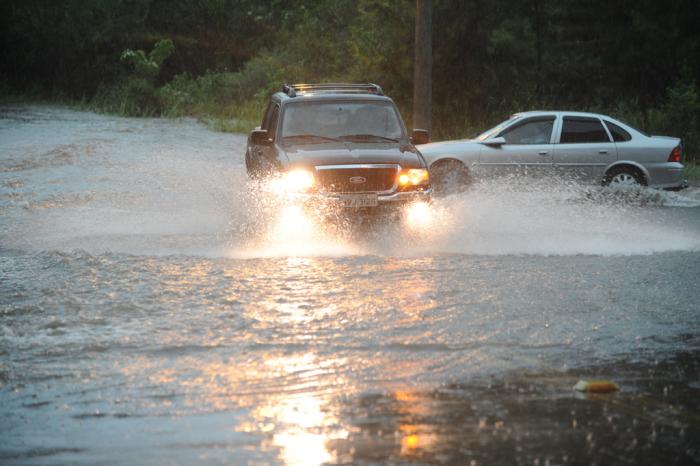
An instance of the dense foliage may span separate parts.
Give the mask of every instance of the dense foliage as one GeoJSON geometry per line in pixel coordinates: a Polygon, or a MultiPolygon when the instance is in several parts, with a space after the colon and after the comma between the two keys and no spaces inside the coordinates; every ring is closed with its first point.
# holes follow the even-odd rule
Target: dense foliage
{"type": "MultiPolygon", "coordinates": [[[[318,0],[312,1],[198,0],[7,0],[1,4],[3,46],[1,79],[4,91],[83,99],[104,110],[135,115],[193,115],[239,121],[232,128],[242,129],[261,113],[261,104],[268,93],[285,82],[322,81],[370,81],[380,83],[410,118],[415,4],[413,0],[318,0]]],[[[651,132],[682,136],[688,152],[700,155],[700,100],[697,81],[700,76],[700,9],[695,0],[434,0],[433,34],[434,46],[433,94],[434,128],[437,137],[464,137],[516,111],[538,108],[562,108],[608,112],[651,132]]]]}

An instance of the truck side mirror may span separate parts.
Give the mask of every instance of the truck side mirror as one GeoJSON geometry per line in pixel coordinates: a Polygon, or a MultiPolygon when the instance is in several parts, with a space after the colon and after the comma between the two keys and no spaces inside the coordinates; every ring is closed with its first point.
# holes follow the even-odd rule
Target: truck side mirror
{"type": "Polygon", "coordinates": [[[256,145],[269,145],[271,142],[269,138],[268,131],[264,129],[254,129],[251,133],[251,142],[256,145]]]}
{"type": "Polygon", "coordinates": [[[413,133],[410,141],[414,144],[424,144],[429,143],[430,139],[428,131],[423,129],[413,129],[413,133]]]}

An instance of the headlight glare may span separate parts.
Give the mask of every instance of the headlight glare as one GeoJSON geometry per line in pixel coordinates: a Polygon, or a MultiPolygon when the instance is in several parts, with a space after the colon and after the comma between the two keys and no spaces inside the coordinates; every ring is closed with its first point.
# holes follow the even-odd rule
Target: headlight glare
{"type": "Polygon", "coordinates": [[[286,188],[291,191],[305,191],[310,189],[314,186],[315,182],[313,173],[307,170],[301,169],[297,169],[286,172],[283,176],[286,188]]]}
{"type": "Polygon", "coordinates": [[[402,186],[408,186],[410,185],[415,186],[428,183],[429,175],[428,170],[424,169],[406,169],[408,170],[403,170],[399,176],[399,184],[402,186]]]}

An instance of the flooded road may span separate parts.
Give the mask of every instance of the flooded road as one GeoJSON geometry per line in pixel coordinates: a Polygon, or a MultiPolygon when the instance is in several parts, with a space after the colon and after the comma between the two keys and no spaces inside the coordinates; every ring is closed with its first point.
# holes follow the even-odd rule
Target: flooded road
{"type": "Polygon", "coordinates": [[[671,193],[647,190],[625,195],[561,183],[481,184],[462,194],[436,201],[427,220],[413,224],[409,214],[365,231],[327,230],[300,211],[290,217],[287,208],[247,182],[243,160],[245,136],[215,133],[190,120],[126,119],[50,107],[21,106],[0,108],[0,464],[487,464],[691,464],[700,462],[700,189],[671,193]],[[608,379],[620,384],[619,393],[586,396],[571,389],[579,379],[608,379]]]}

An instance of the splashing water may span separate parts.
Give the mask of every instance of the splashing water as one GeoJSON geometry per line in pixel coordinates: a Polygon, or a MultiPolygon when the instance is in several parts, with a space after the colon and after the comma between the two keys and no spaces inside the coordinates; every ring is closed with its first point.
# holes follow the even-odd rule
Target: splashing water
{"type": "Polygon", "coordinates": [[[698,190],[676,193],[646,189],[625,194],[561,182],[521,180],[496,181],[479,184],[460,194],[436,200],[429,206],[410,206],[404,213],[360,233],[349,228],[327,228],[322,219],[314,218],[293,203],[280,202],[269,190],[247,180],[243,164],[244,136],[212,133],[187,120],[180,122],[149,120],[117,119],[56,109],[34,108],[32,117],[19,123],[6,115],[2,122],[2,152],[8,154],[0,167],[4,224],[3,243],[8,247],[64,250],[78,248],[94,252],[106,251],[153,254],[185,254],[238,257],[444,254],[636,254],[699,248],[697,226],[669,227],[663,207],[695,207],[700,205],[698,190]]]}

